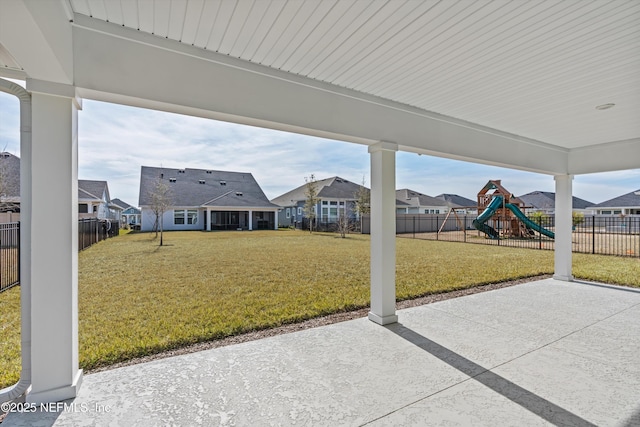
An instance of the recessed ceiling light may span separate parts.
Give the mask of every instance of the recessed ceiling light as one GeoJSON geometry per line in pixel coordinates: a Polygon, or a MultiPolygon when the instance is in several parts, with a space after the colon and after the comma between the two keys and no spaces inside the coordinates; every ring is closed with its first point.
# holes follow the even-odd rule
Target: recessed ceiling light
{"type": "Polygon", "coordinates": [[[615,104],[613,103],[609,103],[605,104],[599,105],[595,107],[598,110],[604,110],[609,109],[615,106],[615,104]]]}

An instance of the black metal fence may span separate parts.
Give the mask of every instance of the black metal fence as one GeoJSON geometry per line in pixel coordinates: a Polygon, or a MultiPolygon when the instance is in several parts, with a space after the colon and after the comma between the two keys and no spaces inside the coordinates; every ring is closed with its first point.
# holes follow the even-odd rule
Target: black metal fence
{"type": "MultiPolygon", "coordinates": [[[[473,225],[476,215],[464,215],[396,214],[396,232],[399,237],[483,244],[546,250],[554,250],[554,239],[550,236],[555,230],[555,219],[553,215],[533,217],[529,218],[532,223],[526,224],[516,219],[507,220],[499,218],[493,218],[485,223],[489,227],[495,231],[494,238],[487,234],[476,229],[473,225]]],[[[626,216],[579,216],[574,218],[572,238],[573,252],[621,256],[640,257],[640,215],[630,215],[626,216]]],[[[368,234],[370,229],[369,217],[364,216],[362,232],[368,234]]]]}
{"type": "Polygon", "coordinates": [[[78,244],[79,252],[99,242],[108,238],[117,236],[119,232],[119,221],[109,220],[100,220],[96,218],[92,218],[88,219],[80,219],[78,226],[78,244]]]}
{"type": "MultiPolygon", "coordinates": [[[[20,222],[13,223],[0,223],[0,292],[4,291],[20,283],[20,222]]],[[[110,220],[99,220],[95,218],[89,219],[80,219],[78,227],[79,250],[83,250],[94,244],[107,238],[117,236],[119,232],[119,222],[110,220]]]]}
{"type": "Polygon", "coordinates": [[[7,223],[0,224],[0,292],[19,284],[20,274],[20,222],[7,223]]]}

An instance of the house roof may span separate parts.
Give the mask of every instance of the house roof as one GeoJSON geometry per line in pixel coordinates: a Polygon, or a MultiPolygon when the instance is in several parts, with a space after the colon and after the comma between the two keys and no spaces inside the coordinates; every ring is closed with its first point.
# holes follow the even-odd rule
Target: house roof
{"type": "Polygon", "coordinates": [[[161,179],[170,186],[174,206],[187,207],[199,207],[203,206],[251,208],[278,208],[275,204],[270,203],[251,173],[196,169],[175,169],[141,166],[141,173],[139,206],[149,206],[152,189],[156,180],[161,179]]]}
{"type": "MultiPolygon", "coordinates": [[[[342,199],[353,200],[357,199],[357,193],[362,186],[337,176],[315,181],[316,187],[318,192],[317,197],[323,199],[342,199]]],[[[296,202],[306,200],[306,183],[271,200],[271,202],[281,206],[290,206],[296,202]]],[[[363,187],[368,191],[367,187],[363,187]]]]}
{"type": "Polygon", "coordinates": [[[87,180],[78,180],[78,199],[84,201],[89,201],[93,200],[98,201],[102,201],[104,196],[106,196],[106,201],[109,202],[110,198],[107,181],[87,180]]]}
{"type": "Polygon", "coordinates": [[[137,208],[125,202],[118,198],[111,200],[111,205],[115,205],[117,207],[122,210],[122,213],[135,214],[140,214],[140,210],[137,208]]]}
{"type": "MultiPolygon", "coordinates": [[[[526,206],[530,206],[537,209],[555,209],[555,192],[534,191],[518,197],[525,203],[526,206]]],[[[572,209],[585,209],[593,205],[593,203],[574,196],[572,203],[572,209]]]]}
{"type": "Polygon", "coordinates": [[[408,189],[400,189],[396,191],[396,199],[405,203],[411,206],[443,206],[449,207],[449,205],[446,201],[439,198],[432,197],[416,191],[408,189]]]}
{"type": "Polygon", "coordinates": [[[133,206],[125,202],[118,198],[114,198],[116,199],[112,199],[111,202],[112,204],[117,206],[123,210],[124,210],[133,206]]]}
{"type": "Polygon", "coordinates": [[[477,202],[467,198],[454,194],[441,194],[434,197],[445,200],[449,205],[449,206],[454,208],[459,207],[473,208],[477,207],[477,202]]]}
{"type": "Polygon", "coordinates": [[[590,205],[590,208],[619,207],[635,207],[640,208],[640,189],[635,191],[634,191],[603,202],[595,205],[590,205]]]}
{"type": "MultiPolygon", "coordinates": [[[[4,194],[9,201],[20,203],[20,158],[8,152],[2,152],[0,155],[0,193],[4,194]]],[[[87,180],[78,180],[78,199],[82,201],[102,201],[105,193],[109,202],[109,193],[107,181],[87,180]]]]}
{"type": "Polygon", "coordinates": [[[9,199],[15,199],[19,202],[20,192],[20,158],[8,152],[2,152],[0,155],[0,192],[9,199]]]}

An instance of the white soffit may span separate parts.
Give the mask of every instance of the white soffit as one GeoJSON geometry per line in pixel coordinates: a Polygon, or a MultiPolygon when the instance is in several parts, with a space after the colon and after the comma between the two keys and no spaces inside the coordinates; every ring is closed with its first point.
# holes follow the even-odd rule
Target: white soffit
{"type": "Polygon", "coordinates": [[[69,0],[74,12],[240,59],[528,138],[570,149],[640,137],[640,0],[548,0],[510,1],[504,0],[448,1],[264,0],[69,0]],[[596,106],[612,102],[616,106],[608,110],[596,110],[596,106]]]}

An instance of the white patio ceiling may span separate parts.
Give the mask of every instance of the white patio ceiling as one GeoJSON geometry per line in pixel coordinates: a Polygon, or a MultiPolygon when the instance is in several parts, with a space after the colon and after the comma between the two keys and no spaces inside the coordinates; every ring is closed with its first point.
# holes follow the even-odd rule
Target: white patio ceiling
{"type": "Polygon", "coordinates": [[[0,64],[6,75],[18,75],[76,85],[81,96],[324,136],[368,144],[381,140],[397,142],[401,149],[549,173],[583,173],[640,167],[640,2],[631,0],[464,1],[302,0],[63,0],[47,3],[28,0],[6,0],[0,7],[0,64]],[[615,107],[599,111],[596,106],[613,103],[615,107]]]}

